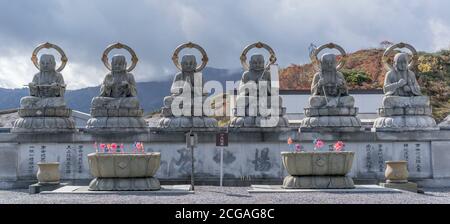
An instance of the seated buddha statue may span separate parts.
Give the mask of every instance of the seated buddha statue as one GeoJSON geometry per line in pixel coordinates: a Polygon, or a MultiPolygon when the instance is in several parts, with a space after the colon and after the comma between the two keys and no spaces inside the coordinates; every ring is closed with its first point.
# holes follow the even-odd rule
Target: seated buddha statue
{"type": "MultiPolygon", "coordinates": [[[[263,55],[259,54],[254,54],[256,55],[252,55],[249,61],[249,70],[244,72],[238,89],[238,95],[236,98],[236,103],[237,111],[238,115],[249,116],[260,116],[259,110],[257,110],[260,106],[264,106],[270,108],[272,100],[270,98],[273,94],[272,95],[271,80],[271,74],[269,70],[265,69],[265,60],[263,55]],[[264,100],[261,96],[260,89],[260,82],[266,82],[267,86],[267,95],[264,95],[264,100]]],[[[280,110],[282,107],[282,98],[278,97],[279,102],[278,102],[280,110]]]]}
{"type": "Polygon", "coordinates": [[[181,60],[181,71],[176,74],[172,83],[170,91],[171,95],[164,98],[164,108],[171,111],[176,108],[172,107],[175,106],[183,111],[183,115],[203,116],[202,109],[204,100],[206,99],[207,95],[203,93],[203,79],[201,73],[196,72],[197,66],[196,57],[193,55],[184,55],[181,60]],[[183,98],[177,105],[173,105],[175,99],[179,99],[183,98]],[[195,105],[197,105],[199,112],[198,114],[194,113],[194,109],[195,105]],[[189,94],[185,93],[186,90],[191,90],[189,94]],[[189,99],[185,99],[184,100],[185,96],[189,96],[189,99]],[[197,104],[193,103],[195,102],[200,102],[197,104]]]}
{"type": "Polygon", "coordinates": [[[72,110],[66,106],[64,97],[66,88],[63,76],[60,72],[63,70],[68,60],[61,48],[56,45],[50,43],[46,43],[38,46],[34,51],[31,58],[36,67],[40,70],[34,76],[32,82],[28,83],[29,91],[29,96],[23,97],[20,101],[20,107],[18,111],[19,118],[14,121],[11,132],[16,133],[38,133],[47,134],[52,133],[75,132],[75,122],[72,116],[72,110]],[[61,66],[56,70],[55,56],[48,54],[42,54],[38,61],[37,55],[42,48],[53,48],[61,54],[61,66]]]}
{"type": "Polygon", "coordinates": [[[305,117],[302,121],[301,128],[310,128],[329,129],[343,131],[351,130],[351,131],[360,129],[361,125],[361,120],[357,117],[359,109],[355,107],[355,101],[354,97],[349,95],[348,86],[344,76],[339,70],[345,65],[346,53],[342,46],[332,43],[321,46],[315,50],[311,57],[312,61],[318,66],[318,72],[314,75],[311,87],[311,95],[309,99],[309,106],[305,108],[305,117]],[[331,49],[336,49],[341,53],[342,57],[340,64],[338,66],[336,55],[331,53],[323,54],[319,60],[317,55],[326,48],[331,49]]]}
{"type": "Polygon", "coordinates": [[[410,107],[430,107],[430,102],[429,97],[422,95],[420,87],[418,83],[415,74],[408,67],[409,62],[409,58],[408,54],[404,53],[397,53],[394,58],[394,69],[390,71],[386,74],[385,80],[384,87],[385,96],[383,102],[383,108],[410,107]]]}
{"type": "Polygon", "coordinates": [[[203,92],[204,82],[201,70],[197,66],[196,56],[192,55],[184,55],[181,59],[179,71],[175,76],[171,86],[170,93],[171,95],[164,98],[160,121],[159,122],[158,127],[163,128],[177,128],[200,127],[217,127],[217,120],[214,118],[206,116],[205,111],[204,104],[209,94],[203,92]]]}
{"type": "Polygon", "coordinates": [[[55,70],[56,65],[54,55],[43,54],[40,58],[39,65],[40,63],[40,72],[34,75],[32,82],[27,86],[29,86],[30,96],[23,97],[20,102],[20,107],[23,109],[38,109],[48,107],[65,107],[66,105],[64,98],[65,90],[66,86],[64,82],[63,76],[55,70]]]}
{"type": "Polygon", "coordinates": [[[348,94],[348,90],[346,81],[342,73],[337,71],[336,64],[337,66],[336,57],[334,54],[324,54],[321,59],[320,64],[320,71],[314,75],[314,76],[311,88],[312,95],[309,100],[310,106],[312,108],[324,108],[347,107],[354,107],[355,101],[353,97],[348,94]]]}
{"type": "Polygon", "coordinates": [[[429,97],[425,96],[421,93],[421,89],[414,73],[411,69],[416,64],[417,53],[416,49],[411,45],[404,43],[399,43],[388,48],[383,55],[383,62],[389,69],[385,77],[384,88],[384,96],[382,106],[378,111],[379,117],[375,121],[373,126],[376,131],[408,131],[439,130],[435,120],[432,116],[432,110],[429,97]],[[412,53],[411,61],[408,53],[397,53],[394,58],[393,65],[389,64],[388,57],[393,50],[399,48],[408,48],[412,53]]]}
{"type": "Polygon", "coordinates": [[[289,121],[286,116],[286,108],[283,107],[283,101],[279,93],[278,81],[277,76],[278,68],[275,64],[277,59],[274,51],[269,45],[259,42],[246,47],[241,55],[241,62],[244,68],[241,80],[239,84],[238,91],[235,101],[234,110],[229,126],[233,128],[240,128],[244,127],[255,128],[278,127],[285,127],[289,126],[289,121]],[[253,48],[265,49],[270,53],[269,63],[265,63],[265,57],[261,54],[253,54],[247,64],[247,53],[253,48]]]}
{"type": "Polygon", "coordinates": [[[121,55],[116,55],[112,57],[111,66],[111,72],[107,74],[101,86],[100,92],[100,96],[96,97],[92,100],[92,108],[118,109],[125,108],[135,109],[140,107],[139,101],[137,97],[137,92],[136,83],[133,74],[127,72],[127,64],[125,56],[121,55]]]}
{"type": "Polygon", "coordinates": [[[134,51],[126,45],[120,43],[116,43],[108,47],[105,51],[102,59],[104,64],[111,71],[105,77],[101,85],[99,96],[92,99],[91,106],[91,118],[87,123],[87,130],[95,132],[146,132],[147,124],[143,117],[144,112],[140,105],[137,95],[137,86],[133,75],[131,72],[137,65],[138,59],[134,51]],[[107,55],[113,49],[121,49],[123,48],[130,52],[133,64],[128,68],[125,56],[121,55],[113,55],[110,64],[107,55]]]}

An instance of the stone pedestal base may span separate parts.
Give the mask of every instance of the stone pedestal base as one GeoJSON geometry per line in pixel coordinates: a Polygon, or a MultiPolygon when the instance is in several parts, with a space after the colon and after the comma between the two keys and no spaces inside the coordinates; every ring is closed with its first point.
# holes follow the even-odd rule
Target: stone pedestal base
{"type": "Polygon", "coordinates": [[[286,189],[354,189],[355,187],[352,178],[345,176],[288,176],[284,179],[283,188],[286,189]]]}
{"type": "Polygon", "coordinates": [[[233,117],[231,121],[229,126],[233,128],[239,128],[248,127],[252,128],[261,127],[266,127],[262,123],[263,120],[267,120],[268,124],[267,127],[288,127],[289,126],[289,122],[287,118],[285,117],[278,117],[278,122],[275,120],[272,121],[271,118],[261,117],[233,117]]]}
{"type": "Polygon", "coordinates": [[[404,116],[399,116],[381,117],[376,119],[373,126],[376,131],[428,131],[439,130],[435,120],[431,116],[421,115],[417,116],[411,115],[406,115],[404,116]]]}
{"type": "Polygon", "coordinates": [[[331,107],[329,108],[305,108],[305,117],[302,121],[301,126],[303,128],[361,128],[361,121],[356,117],[358,113],[358,108],[352,107],[331,107]]]}
{"type": "Polygon", "coordinates": [[[147,124],[145,120],[141,117],[95,117],[88,120],[87,125],[87,129],[95,131],[119,131],[123,132],[128,131],[143,131],[143,132],[147,130],[147,124]]]}
{"type": "Polygon", "coordinates": [[[209,128],[218,127],[218,123],[216,119],[215,118],[205,117],[164,117],[160,119],[158,126],[160,128],[189,128],[193,127],[198,128],[209,128]]]}
{"type": "Polygon", "coordinates": [[[442,123],[439,124],[440,129],[445,130],[450,130],[450,116],[447,116],[442,123]]]}
{"type": "Polygon", "coordinates": [[[158,179],[153,177],[147,178],[97,178],[91,181],[89,187],[89,191],[156,191],[161,189],[160,183],[158,179]]]}
{"type": "Polygon", "coordinates": [[[408,191],[416,193],[418,193],[418,185],[414,183],[408,182],[406,183],[381,183],[380,186],[387,188],[397,189],[401,190],[408,191]]]}
{"type": "Polygon", "coordinates": [[[317,117],[307,117],[302,120],[301,127],[306,128],[346,128],[344,127],[360,128],[361,126],[361,121],[355,116],[319,116],[317,117]]]}
{"type": "Polygon", "coordinates": [[[16,133],[52,133],[71,132],[75,132],[75,121],[70,117],[21,117],[15,121],[11,132],[16,133]]]}
{"type": "Polygon", "coordinates": [[[66,183],[62,183],[46,184],[38,183],[29,186],[29,194],[39,194],[40,192],[47,191],[53,191],[60,188],[69,185],[66,183]]]}

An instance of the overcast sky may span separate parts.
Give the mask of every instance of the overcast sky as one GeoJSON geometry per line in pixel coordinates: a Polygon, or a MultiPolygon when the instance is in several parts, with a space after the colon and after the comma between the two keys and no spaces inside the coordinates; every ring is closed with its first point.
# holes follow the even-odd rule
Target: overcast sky
{"type": "Polygon", "coordinates": [[[38,44],[48,41],[60,45],[69,57],[69,63],[63,74],[70,89],[99,85],[107,71],[99,60],[104,48],[111,43],[119,41],[133,47],[141,60],[134,73],[138,81],[161,80],[171,78],[176,70],[171,61],[171,56],[175,47],[184,42],[192,41],[203,46],[209,54],[210,62],[209,66],[219,68],[240,68],[239,57],[244,45],[263,40],[275,49],[281,66],[308,62],[308,47],[312,42],[318,45],[334,41],[351,52],[362,48],[377,47],[382,40],[412,43],[418,50],[433,51],[450,47],[450,1],[446,0],[220,0],[129,0],[0,0],[0,87],[19,87],[31,81],[33,74],[37,72],[30,60],[31,53],[38,44]]]}

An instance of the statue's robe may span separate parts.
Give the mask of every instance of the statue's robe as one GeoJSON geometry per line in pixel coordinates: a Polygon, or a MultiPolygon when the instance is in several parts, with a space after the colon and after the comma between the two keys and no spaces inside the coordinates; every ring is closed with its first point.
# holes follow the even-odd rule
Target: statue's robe
{"type": "Polygon", "coordinates": [[[201,112],[203,109],[203,103],[206,99],[207,95],[203,93],[203,86],[204,82],[203,77],[201,72],[194,73],[180,72],[175,75],[175,76],[170,89],[171,95],[164,98],[164,106],[167,108],[171,108],[175,106],[175,108],[183,108],[184,110],[188,110],[192,113],[196,106],[196,110],[201,112]],[[171,105],[177,97],[176,105],[171,105]],[[189,90],[191,92],[185,92],[189,90]]]}
{"type": "Polygon", "coordinates": [[[64,99],[65,89],[65,85],[63,76],[59,73],[54,71],[55,72],[40,72],[34,75],[32,82],[29,85],[30,96],[23,97],[20,102],[20,107],[26,109],[36,109],[54,107],[65,107],[66,105],[64,99]]]}
{"type": "Polygon", "coordinates": [[[64,96],[65,91],[65,87],[63,86],[65,85],[64,80],[62,74],[55,72],[41,72],[39,73],[38,73],[34,76],[32,81],[29,86],[30,88],[30,96],[41,97],[60,97],[64,96]],[[51,87],[49,86],[53,84],[57,84],[60,86],[55,87],[51,87]]]}
{"type": "Polygon", "coordinates": [[[251,70],[243,73],[238,90],[239,90],[236,100],[237,115],[242,116],[261,116],[261,109],[258,109],[261,107],[272,110],[278,110],[278,114],[281,113],[281,109],[283,104],[281,97],[272,93],[271,75],[270,71],[264,70],[257,71],[251,70]],[[259,89],[264,87],[267,89],[259,89]],[[273,99],[272,96],[277,98],[273,99]],[[263,87],[263,82],[265,82],[263,87]]]}
{"type": "Polygon", "coordinates": [[[430,104],[429,98],[422,95],[421,90],[415,75],[414,72],[408,70],[407,72],[398,72],[394,70],[387,73],[385,78],[384,89],[385,96],[383,102],[383,108],[409,107],[428,107],[430,104]],[[405,86],[401,87],[397,84],[400,79],[404,79],[407,83],[405,86]],[[405,88],[407,85],[410,89],[410,91],[406,91],[405,88]]]}
{"type": "Polygon", "coordinates": [[[403,72],[391,71],[386,74],[384,89],[385,95],[390,96],[407,96],[405,97],[414,96],[422,96],[421,90],[415,75],[414,72],[407,70],[409,71],[403,72]],[[408,83],[404,86],[408,86],[411,90],[410,92],[406,92],[403,87],[398,87],[397,84],[398,83],[400,79],[403,79],[408,83]]]}
{"type": "Polygon", "coordinates": [[[119,98],[120,97],[137,97],[137,92],[136,83],[134,77],[131,73],[109,73],[105,78],[101,87],[100,96],[105,97],[119,98]]]}
{"type": "Polygon", "coordinates": [[[131,73],[127,73],[110,73],[106,75],[102,84],[100,91],[100,96],[93,99],[92,103],[92,107],[95,108],[115,109],[126,108],[136,109],[140,108],[139,101],[137,97],[137,90],[136,83],[134,77],[131,73]]]}
{"type": "Polygon", "coordinates": [[[345,78],[341,72],[336,71],[330,74],[316,73],[311,86],[311,91],[312,95],[309,100],[310,104],[310,107],[314,108],[333,107],[354,107],[355,102],[353,97],[349,96],[348,89],[346,83],[345,78]],[[318,85],[321,79],[325,80],[325,84],[322,86],[318,85]],[[338,85],[339,82],[342,85],[338,85]]]}
{"type": "Polygon", "coordinates": [[[336,75],[332,74],[328,75],[320,73],[316,73],[314,76],[311,88],[311,91],[313,96],[326,96],[330,97],[347,96],[349,95],[348,92],[347,86],[344,84],[346,83],[345,78],[341,72],[335,72],[336,75]],[[325,85],[321,86],[319,86],[319,82],[321,78],[325,80],[325,85]],[[327,93],[324,92],[324,87],[325,86],[326,90],[328,88],[326,86],[330,86],[332,91],[327,91],[327,93]],[[338,87],[337,83],[339,82],[344,83],[338,87]]]}

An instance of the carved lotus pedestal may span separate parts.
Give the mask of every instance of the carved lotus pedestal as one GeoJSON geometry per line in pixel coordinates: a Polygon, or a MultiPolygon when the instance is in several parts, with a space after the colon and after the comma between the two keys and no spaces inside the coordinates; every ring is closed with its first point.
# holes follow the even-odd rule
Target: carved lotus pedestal
{"type": "Polygon", "coordinates": [[[133,154],[116,154],[94,153],[88,155],[88,159],[91,173],[95,178],[89,185],[89,191],[153,191],[160,190],[160,183],[158,179],[154,177],[160,166],[161,154],[159,153],[133,154]]]}
{"type": "Polygon", "coordinates": [[[269,117],[259,116],[239,116],[238,111],[245,111],[246,114],[249,114],[249,108],[233,108],[233,116],[230,122],[229,126],[232,128],[250,128],[273,127],[289,127],[289,121],[286,116],[288,110],[284,107],[280,107],[280,114],[278,117],[274,117],[268,116],[269,117]],[[277,120],[274,119],[277,118],[277,120]]]}
{"type": "Polygon", "coordinates": [[[357,130],[361,128],[361,122],[357,116],[359,109],[354,107],[338,107],[334,108],[305,108],[305,117],[302,121],[301,128],[322,128],[339,129],[339,128],[352,130],[353,129],[357,130]]]}
{"type": "Polygon", "coordinates": [[[351,171],[353,163],[355,152],[283,152],[282,155],[283,163],[289,175],[284,180],[283,188],[288,189],[351,189],[355,188],[352,178],[346,175],[351,171]]]}
{"type": "Polygon", "coordinates": [[[71,115],[73,110],[63,107],[53,108],[49,107],[47,108],[20,108],[18,112],[20,118],[15,121],[13,125],[12,132],[17,133],[61,133],[63,132],[68,133],[75,132],[76,128],[75,126],[75,122],[71,115]]]}
{"type": "Polygon", "coordinates": [[[218,123],[216,119],[215,118],[207,117],[177,117],[171,116],[173,117],[164,117],[160,119],[158,126],[160,128],[209,128],[213,128],[218,127],[218,123]]]}
{"type": "Polygon", "coordinates": [[[378,113],[380,117],[375,120],[373,127],[378,131],[432,131],[439,130],[439,128],[436,123],[436,122],[432,116],[432,107],[398,107],[396,108],[383,108],[379,109],[378,113]]]}
{"type": "Polygon", "coordinates": [[[143,117],[144,112],[143,109],[137,108],[123,108],[119,109],[109,108],[91,108],[91,114],[92,118],[88,120],[87,125],[88,130],[95,132],[147,132],[147,124],[143,117]]]}

